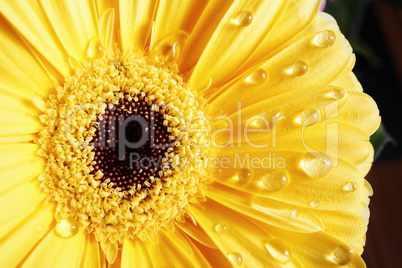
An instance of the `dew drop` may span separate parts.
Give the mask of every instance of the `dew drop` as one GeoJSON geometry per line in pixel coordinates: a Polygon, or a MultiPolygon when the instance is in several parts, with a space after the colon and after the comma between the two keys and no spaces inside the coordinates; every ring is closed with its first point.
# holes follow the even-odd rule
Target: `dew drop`
{"type": "Polygon", "coordinates": [[[252,23],[253,17],[252,13],[249,11],[243,11],[238,17],[238,18],[234,20],[235,24],[242,27],[246,27],[250,25],[252,23]]]}
{"type": "Polygon", "coordinates": [[[103,50],[102,45],[98,39],[97,37],[92,37],[89,42],[87,46],[87,51],[86,51],[88,59],[95,59],[100,58],[103,54],[103,50]]]}
{"type": "Polygon", "coordinates": [[[43,231],[43,226],[39,224],[38,224],[34,226],[34,230],[35,232],[40,233],[43,231]]]}
{"type": "Polygon", "coordinates": [[[243,260],[241,255],[240,254],[236,252],[233,252],[228,254],[228,258],[233,265],[233,266],[238,267],[242,264],[243,260]]]}
{"type": "Polygon", "coordinates": [[[179,58],[181,49],[182,49],[189,36],[186,32],[177,30],[171,33],[164,38],[155,45],[150,54],[150,57],[156,59],[163,56],[165,64],[173,64],[177,62],[179,58]]]}
{"type": "Polygon", "coordinates": [[[64,238],[70,238],[77,234],[79,230],[78,223],[78,222],[73,219],[65,219],[61,221],[57,223],[57,224],[55,227],[55,231],[58,236],[64,238]]]}
{"type": "Polygon", "coordinates": [[[265,247],[275,260],[282,264],[287,264],[291,259],[291,253],[283,243],[281,240],[277,239],[273,239],[265,243],[265,247]]]}
{"type": "Polygon", "coordinates": [[[305,74],[307,72],[308,68],[308,64],[306,62],[302,61],[297,61],[299,62],[294,63],[292,67],[285,71],[290,75],[301,76],[305,74]]]}
{"type": "Polygon", "coordinates": [[[354,252],[355,251],[351,249],[346,246],[340,245],[342,246],[338,246],[330,255],[329,253],[328,257],[327,257],[330,262],[336,265],[342,266],[350,263],[353,258],[354,252]]]}
{"type": "Polygon", "coordinates": [[[352,192],[356,190],[357,188],[357,184],[354,182],[350,182],[346,184],[345,184],[343,188],[344,191],[348,192],[352,192]]]}
{"type": "Polygon", "coordinates": [[[313,200],[310,204],[311,207],[316,208],[317,208],[321,205],[319,201],[317,200],[313,200]]]}
{"type": "Polygon", "coordinates": [[[292,220],[296,219],[297,216],[299,211],[296,207],[295,209],[292,210],[290,214],[290,219],[292,220]]]}
{"type": "Polygon", "coordinates": [[[322,177],[328,173],[331,170],[332,166],[332,160],[330,156],[320,153],[316,152],[314,153],[306,153],[306,154],[301,161],[300,164],[301,167],[305,172],[308,175],[312,178],[317,179],[322,177]]]}
{"type": "Polygon", "coordinates": [[[343,89],[339,88],[338,89],[334,89],[330,94],[330,95],[333,99],[338,100],[342,99],[345,95],[345,93],[343,89]]]}
{"type": "Polygon", "coordinates": [[[269,192],[276,192],[282,190],[286,185],[288,181],[288,175],[286,171],[284,170],[275,170],[263,176],[261,180],[260,184],[263,188],[269,192]]]}
{"type": "Polygon", "coordinates": [[[215,230],[218,234],[222,234],[226,232],[227,228],[227,226],[225,224],[219,223],[215,225],[215,230]]]}
{"type": "Polygon", "coordinates": [[[309,108],[305,110],[297,117],[296,122],[306,127],[311,125],[319,121],[320,121],[320,115],[319,111],[312,109],[309,108]]]}
{"type": "Polygon", "coordinates": [[[245,79],[246,82],[257,86],[263,84],[267,78],[267,74],[265,70],[261,68],[259,68],[250,75],[245,79]]]}
{"type": "Polygon", "coordinates": [[[247,169],[243,169],[238,172],[238,178],[240,182],[246,183],[250,182],[252,178],[252,174],[251,170],[247,169]]]}
{"type": "Polygon", "coordinates": [[[318,32],[314,37],[312,41],[313,44],[318,47],[325,48],[330,46],[335,43],[336,37],[336,36],[334,32],[330,30],[326,30],[324,31],[318,32]]]}

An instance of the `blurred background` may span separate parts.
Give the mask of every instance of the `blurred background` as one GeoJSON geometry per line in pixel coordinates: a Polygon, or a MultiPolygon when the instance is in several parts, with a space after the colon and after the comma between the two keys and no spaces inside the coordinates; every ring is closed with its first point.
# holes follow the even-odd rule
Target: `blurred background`
{"type": "Polygon", "coordinates": [[[354,71],[365,91],[377,101],[382,119],[382,127],[372,136],[371,141],[376,150],[375,161],[372,169],[366,178],[373,187],[374,195],[371,199],[370,208],[371,215],[368,229],[366,246],[363,257],[368,267],[402,267],[402,256],[400,256],[402,248],[402,114],[402,0],[327,0],[325,11],[335,17],[343,33],[351,43],[357,59],[354,71]]]}

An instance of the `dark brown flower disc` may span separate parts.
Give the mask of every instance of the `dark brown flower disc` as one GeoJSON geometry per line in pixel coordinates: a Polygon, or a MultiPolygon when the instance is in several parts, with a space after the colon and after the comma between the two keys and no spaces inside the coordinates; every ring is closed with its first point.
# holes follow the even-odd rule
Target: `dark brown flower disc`
{"type": "Polygon", "coordinates": [[[104,174],[102,180],[103,182],[108,178],[115,188],[119,187],[124,191],[128,191],[133,185],[136,190],[140,185],[141,189],[150,187],[154,178],[160,177],[160,170],[165,167],[168,160],[166,156],[167,149],[173,144],[169,140],[169,133],[167,127],[163,124],[164,120],[163,115],[160,111],[154,111],[147,103],[144,99],[136,101],[128,101],[122,97],[117,105],[113,105],[113,108],[107,107],[99,122],[99,126],[94,136],[92,144],[94,147],[94,174],[99,170],[104,174]]]}

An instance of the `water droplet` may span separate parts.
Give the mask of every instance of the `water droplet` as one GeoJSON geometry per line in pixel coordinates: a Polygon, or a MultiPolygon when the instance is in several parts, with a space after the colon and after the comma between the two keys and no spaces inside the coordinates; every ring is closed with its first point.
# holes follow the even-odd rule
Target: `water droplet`
{"type": "Polygon", "coordinates": [[[155,45],[150,54],[150,58],[162,60],[167,64],[173,64],[177,62],[179,58],[180,52],[183,47],[189,36],[186,32],[177,30],[171,33],[164,38],[155,45]],[[163,57],[164,59],[160,58],[159,57],[163,57]]]}
{"type": "Polygon", "coordinates": [[[285,71],[290,75],[301,76],[305,74],[307,72],[308,68],[308,64],[306,62],[302,61],[297,61],[299,62],[294,63],[292,67],[285,71]]]}
{"type": "Polygon", "coordinates": [[[328,255],[328,260],[334,264],[337,265],[341,266],[350,263],[353,258],[354,252],[355,251],[346,246],[340,245],[342,246],[338,246],[332,253],[328,255]]]}
{"type": "Polygon", "coordinates": [[[228,227],[224,224],[219,223],[215,225],[215,230],[218,234],[222,234],[226,232],[227,228],[228,227]]]}
{"type": "Polygon", "coordinates": [[[345,93],[343,89],[339,88],[335,89],[330,93],[330,95],[333,99],[338,100],[342,99],[345,95],[345,93]]]}
{"type": "Polygon", "coordinates": [[[242,182],[246,183],[250,182],[252,178],[252,174],[251,170],[247,169],[243,169],[238,172],[238,178],[240,182],[242,182]]]}
{"type": "Polygon", "coordinates": [[[334,32],[330,30],[326,30],[324,31],[318,32],[314,37],[312,41],[313,44],[318,47],[325,48],[330,46],[335,42],[336,38],[336,36],[334,32]]]}
{"type": "Polygon", "coordinates": [[[276,192],[282,190],[286,185],[288,181],[288,175],[286,170],[276,170],[267,174],[262,177],[260,185],[266,190],[269,192],[276,192]]]}
{"type": "Polygon", "coordinates": [[[103,50],[102,45],[97,37],[92,37],[89,42],[87,46],[87,51],[86,51],[88,59],[95,59],[100,58],[103,54],[103,50]]]}
{"type": "Polygon", "coordinates": [[[310,206],[314,207],[312,208],[317,208],[321,205],[319,201],[315,200],[313,200],[310,204],[310,206]]]}
{"type": "Polygon", "coordinates": [[[275,260],[282,264],[287,264],[291,259],[291,253],[283,243],[281,240],[277,239],[272,239],[265,244],[265,247],[275,260]]]}
{"type": "Polygon", "coordinates": [[[290,216],[291,220],[297,219],[296,218],[297,216],[299,211],[298,210],[297,208],[296,208],[292,210],[290,214],[290,216]]]}
{"type": "Polygon", "coordinates": [[[319,121],[320,121],[320,112],[313,109],[308,108],[301,113],[300,116],[297,117],[296,122],[300,124],[305,127],[309,126],[319,121]]]}
{"type": "Polygon", "coordinates": [[[233,252],[228,254],[228,258],[232,264],[236,267],[238,267],[242,264],[243,260],[241,255],[240,254],[236,252],[233,252]]]}
{"type": "Polygon", "coordinates": [[[305,172],[308,175],[312,178],[317,179],[322,177],[325,175],[331,170],[332,166],[332,160],[330,156],[320,153],[316,152],[314,153],[306,153],[306,154],[301,161],[300,164],[301,167],[305,172]]]}
{"type": "Polygon", "coordinates": [[[43,226],[39,224],[38,224],[34,226],[34,230],[35,232],[40,233],[43,231],[43,226]]]}
{"type": "Polygon", "coordinates": [[[343,188],[344,191],[348,192],[352,192],[356,190],[357,188],[357,184],[354,182],[350,182],[346,184],[345,184],[343,188]]]}
{"type": "Polygon", "coordinates": [[[263,84],[267,78],[267,74],[265,70],[261,68],[259,68],[246,78],[245,81],[248,83],[250,83],[257,86],[263,84]]]}
{"type": "Polygon", "coordinates": [[[239,26],[243,27],[247,27],[248,26],[252,23],[253,17],[252,13],[249,11],[243,11],[238,17],[238,18],[234,20],[234,23],[239,26]]]}
{"type": "Polygon", "coordinates": [[[57,235],[63,238],[68,238],[72,237],[77,234],[79,230],[78,223],[78,222],[73,219],[65,219],[56,224],[55,231],[57,235]]]}

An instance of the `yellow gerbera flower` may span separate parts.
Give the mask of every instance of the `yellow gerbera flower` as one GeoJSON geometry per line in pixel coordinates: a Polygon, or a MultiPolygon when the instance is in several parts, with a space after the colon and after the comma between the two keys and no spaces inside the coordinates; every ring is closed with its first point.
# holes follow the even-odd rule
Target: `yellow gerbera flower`
{"type": "Polygon", "coordinates": [[[368,139],[380,124],[379,112],[374,101],[364,93],[352,70],[355,58],[350,47],[331,16],[318,11],[320,0],[236,0],[218,1],[168,0],[74,1],[66,0],[16,1],[8,0],[1,3],[0,98],[1,219],[0,236],[1,267],[96,267],[100,266],[145,267],[238,267],[315,267],[345,265],[356,267],[364,266],[362,255],[369,214],[368,205],[372,189],[364,178],[371,166],[374,151],[368,139]]]}

